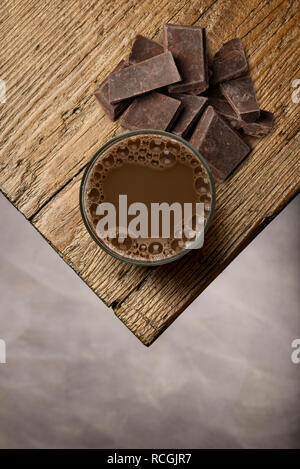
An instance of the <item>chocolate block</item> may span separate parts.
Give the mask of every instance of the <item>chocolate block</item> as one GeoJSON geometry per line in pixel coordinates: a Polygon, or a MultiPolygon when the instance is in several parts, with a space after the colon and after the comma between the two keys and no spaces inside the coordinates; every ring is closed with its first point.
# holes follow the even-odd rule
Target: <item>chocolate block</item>
{"type": "Polygon", "coordinates": [[[190,142],[204,157],[207,161],[216,179],[223,182],[236,168],[246,156],[249,152],[250,148],[240,137],[217,113],[212,106],[208,106],[196,127],[190,140],[190,142]]]}
{"type": "Polygon", "coordinates": [[[220,88],[223,94],[238,115],[239,118],[247,122],[253,122],[258,119],[260,114],[260,110],[258,105],[254,88],[252,80],[250,77],[237,78],[237,79],[226,82],[221,83],[220,88]]]}
{"type": "Polygon", "coordinates": [[[235,38],[224,44],[219,51],[215,54],[212,65],[213,76],[212,77],[212,83],[217,84],[223,81],[234,79],[239,77],[244,74],[248,71],[248,65],[244,50],[242,44],[241,40],[239,38],[235,38]]]}
{"type": "MultiPolygon", "coordinates": [[[[196,95],[200,95],[201,94],[206,95],[206,91],[203,91],[203,88],[198,88],[185,92],[188,94],[196,95]]],[[[208,69],[208,81],[210,77],[212,72],[210,71],[212,70],[208,69]]]]}
{"type": "Polygon", "coordinates": [[[129,62],[132,64],[134,63],[138,63],[160,54],[164,52],[163,46],[157,42],[142,35],[136,35],[129,58],[129,62]]]}
{"type": "Polygon", "coordinates": [[[169,93],[179,93],[196,90],[198,94],[204,91],[208,88],[208,72],[206,52],[206,47],[205,32],[203,28],[196,26],[186,26],[166,24],[163,29],[163,41],[165,50],[170,50],[174,56],[176,64],[182,77],[182,82],[175,85],[169,86],[169,93]]]}
{"type": "Polygon", "coordinates": [[[235,128],[235,123],[239,118],[238,116],[229,103],[225,97],[224,97],[219,88],[216,88],[209,91],[206,95],[208,98],[208,105],[210,105],[223,117],[230,122],[230,123],[235,128]]]}
{"type": "Polygon", "coordinates": [[[169,52],[165,52],[139,63],[131,65],[110,75],[109,78],[109,98],[111,103],[117,103],[125,99],[131,98],[179,81],[181,78],[174,61],[172,54],[169,52]]]}
{"type": "MultiPolygon", "coordinates": [[[[94,93],[95,96],[99,102],[103,109],[112,121],[116,120],[129,105],[132,101],[130,99],[122,101],[121,103],[115,104],[111,104],[109,100],[109,86],[108,81],[109,75],[99,86],[94,93]]],[[[111,73],[113,73],[116,71],[121,70],[125,68],[129,65],[126,61],[122,60],[119,63],[111,73]]]]}
{"type": "Polygon", "coordinates": [[[208,97],[208,105],[211,105],[222,117],[226,119],[233,128],[241,130],[247,135],[253,136],[258,138],[266,136],[270,132],[272,128],[274,117],[273,113],[263,110],[260,111],[260,116],[258,120],[254,122],[248,122],[241,120],[230,105],[226,98],[222,94],[219,88],[214,88],[205,95],[208,97]]]}
{"type": "Polygon", "coordinates": [[[203,97],[183,94],[173,94],[172,97],[180,100],[183,105],[183,109],[170,132],[185,138],[189,131],[196,122],[198,118],[203,111],[206,106],[207,102],[207,98],[203,97]]]}
{"type": "Polygon", "coordinates": [[[120,122],[123,127],[131,130],[142,129],[151,129],[164,130],[166,131],[170,129],[175,121],[183,106],[181,101],[157,92],[152,92],[136,98],[121,118],[120,122]]]}
{"type": "Polygon", "coordinates": [[[240,120],[234,121],[234,127],[238,129],[242,129],[243,132],[247,135],[253,136],[258,138],[266,136],[272,129],[274,117],[273,113],[261,109],[259,119],[255,122],[250,123],[240,120]]]}

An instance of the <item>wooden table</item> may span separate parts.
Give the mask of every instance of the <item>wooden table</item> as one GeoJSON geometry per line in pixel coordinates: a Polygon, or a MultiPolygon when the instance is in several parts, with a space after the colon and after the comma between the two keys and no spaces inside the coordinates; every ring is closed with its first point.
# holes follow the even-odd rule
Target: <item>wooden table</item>
{"type": "Polygon", "coordinates": [[[57,252],[145,345],[151,344],[174,320],[287,204],[299,190],[300,185],[297,125],[297,114],[300,105],[292,101],[292,81],[300,77],[297,26],[297,1],[273,1],[170,0],[102,0],[91,2],[87,0],[2,0],[0,28],[0,78],[6,82],[7,102],[0,105],[1,150],[0,157],[0,188],[5,195],[45,238],[57,252]],[[274,131],[265,139],[251,141],[253,151],[237,173],[225,183],[217,185],[217,206],[214,221],[207,235],[204,249],[200,252],[192,252],[177,262],[157,268],[145,268],[127,265],[105,254],[89,237],[80,216],[78,198],[80,182],[85,166],[99,147],[110,138],[122,132],[119,124],[110,122],[94,98],[93,91],[113,67],[129,53],[131,43],[137,32],[157,39],[165,22],[200,25],[207,28],[210,54],[214,53],[224,42],[236,36],[242,37],[261,107],[274,112],[276,119],[274,131]]]}

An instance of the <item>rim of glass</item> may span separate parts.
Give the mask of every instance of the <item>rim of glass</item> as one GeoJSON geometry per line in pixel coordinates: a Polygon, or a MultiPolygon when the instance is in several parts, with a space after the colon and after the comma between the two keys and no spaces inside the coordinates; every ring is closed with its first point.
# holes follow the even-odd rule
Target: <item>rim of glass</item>
{"type": "Polygon", "coordinates": [[[114,137],[104,144],[100,148],[94,155],[87,165],[81,180],[79,195],[80,210],[82,219],[89,234],[99,247],[100,247],[107,253],[121,261],[135,265],[151,267],[170,263],[179,259],[192,250],[193,249],[184,249],[177,254],[169,258],[156,261],[145,262],[126,258],[111,250],[97,237],[95,236],[85,215],[83,200],[83,192],[85,183],[90,169],[94,162],[105,149],[119,140],[136,135],[148,133],[162,135],[177,140],[188,147],[198,157],[205,168],[209,177],[212,193],[211,209],[210,214],[204,229],[204,235],[206,234],[211,224],[214,215],[216,199],[215,184],[209,167],[205,159],[197,149],[188,142],[188,141],[181,137],[166,131],[151,129],[140,129],[137,130],[126,132],[114,137]]]}

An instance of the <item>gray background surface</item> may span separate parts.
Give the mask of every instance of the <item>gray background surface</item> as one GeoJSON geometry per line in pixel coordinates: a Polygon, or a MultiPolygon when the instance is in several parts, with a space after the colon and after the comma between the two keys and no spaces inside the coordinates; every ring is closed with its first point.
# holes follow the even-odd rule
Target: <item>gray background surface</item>
{"type": "Polygon", "coordinates": [[[150,348],[144,347],[58,256],[26,220],[9,203],[4,197],[0,195],[0,338],[7,342],[7,365],[0,364],[0,448],[263,448],[300,447],[300,365],[291,363],[292,339],[300,338],[299,245],[300,226],[299,219],[300,198],[295,199],[179,318],[150,348]]]}

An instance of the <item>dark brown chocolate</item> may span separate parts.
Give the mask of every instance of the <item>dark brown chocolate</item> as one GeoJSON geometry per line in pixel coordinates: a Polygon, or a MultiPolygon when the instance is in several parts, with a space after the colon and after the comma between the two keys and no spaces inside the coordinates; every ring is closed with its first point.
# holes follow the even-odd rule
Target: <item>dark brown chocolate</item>
{"type": "Polygon", "coordinates": [[[236,168],[247,155],[251,149],[230,126],[219,115],[212,106],[208,106],[196,127],[190,140],[190,142],[204,157],[207,161],[216,179],[223,182],[236,168]]]}
{"type": "MultiPolygon", "coordinates": [[[[187,92],[187,94],[197,95],[204,94],[205,96],[206,92],[207,91],[203,91],[203,88],[197,88],[199,89],[194,89],[187,92]]],[[[212,72],[210,68],[208,66],[208,81],[212,75],[212,72]]],[[[208,59],[207,62],[208,64],[208,59]]]]}
{"type": "Polygon", "coordinates": [[[241,120],[230,105],[226,98],[222,94],[218,87],[208,92],[206,95],[208,98],[208,105],[210,105],[223,117],[227,120],[232,127],[236,129],[241,130],[247,135],[253,136],[258,138],[266,136],[272,129],[274,117],[273,113],[264,110],[260,110],[260,116],[258,120],[254,122],[248,122],[241,120]]]}
{"type": "Polygon", "coordinates": [[[123,115],[120,120],[121,125],[125,128],[130,130],[145,129],[169,130],[175,121],[183,106],[181,101],[157,92],[152,92],[136,98],[123,115]]]}
{"type": "Polygon", "coordinates": [[[255,122],[250,123],[240,120],[235,121],[233,126],[238,129],[240,129],[247,135],[259,138],[266,136],[272,130],[274,118],[274,114],[270,112],[265,110],[261,110],[259,119],[255,122]]]}
{"type": "Polygon", "coordinates": [[[171,53],[169,52],[165,52],[139,63],[131,65],[110,75],[109,78],[109,98],[111,103],[116,103],[129,98],[138,96],[145,93],[165,86],[180,81],[181,77],[178,71],[171,53]]]}
{"type": "Polygon", "coordinates": [[[171,132],[179,136],[184,137],[186,136],[196,122],[198,118],[201,114],[206,106],[207,102],[207,98],[203,97],[183,94],[173,94],[173,98],[179,99],[183,105],[183,109],[171,130],[171,132]]]}
{"type": "Polygon", "coordinates": [[[208,98],[208,105],[210,105],[223,117],[230,122],[233,127],[235,127],[235,123],[239,118],[238,116],[229,103],[225,97],[224,97],[219,88],[216,88],[209,91],[206,95],[208,98]]]}
{"type": "MultiPolygon", "coordinates": [[[[117,104],[111,104],[109,100],[109,85],[108,83],[109,75],[99,86],[94,93],[95,96],[99,102],[103,109],[112,121],[115,121],[125,110],[129,105],[132,101],[129,99],[123,101],[117,104]]],[[[125,60],[121,60],[119,63],[111,73],[113,73],[116,71],[121,70],[125,68],[129,65],[125,60]]]]}
{"type": "Polygon", "coordinates": [[[175,59],[176,64],[182,77],[182,82],[168,87],[170,93],[181,93],[189,91],[197,90],[197,95],[205,91],[208,87],[208,74],[206,50],[205,32],[203,28],[196,26],[186,26],[166,24],[163,29],[163,41],[165,50],[171,51],[175,59]]]}
{"type": "Polygon", "coordinates": [[[163,46],[157,42],[142,35],[136,35],[131,51],[129,58],[129,62],[132,64],[134,63],[138,63],[160,54],[164,52],[163,46]]]}
{"type": "Polygon", "coordinates": [[[255,122],[259,118],[260,112],[256,96],[252,79],[249,77],[242,77],[230,81],[221,83],[220,88],[223,94],[238,115],[239,118],[247,122],[255,122]]]}
{"type": "Polygon", "coordinates": [[[248,71],[248,65],[243,46],[241,41],[239,38],[235,38],[224,44],[221,48],[215,55],[212,64],[212,72],[213,70],[212,83],[217,84],[224,81],[233,79],[239,77],[244,74],[248,71]]]}

